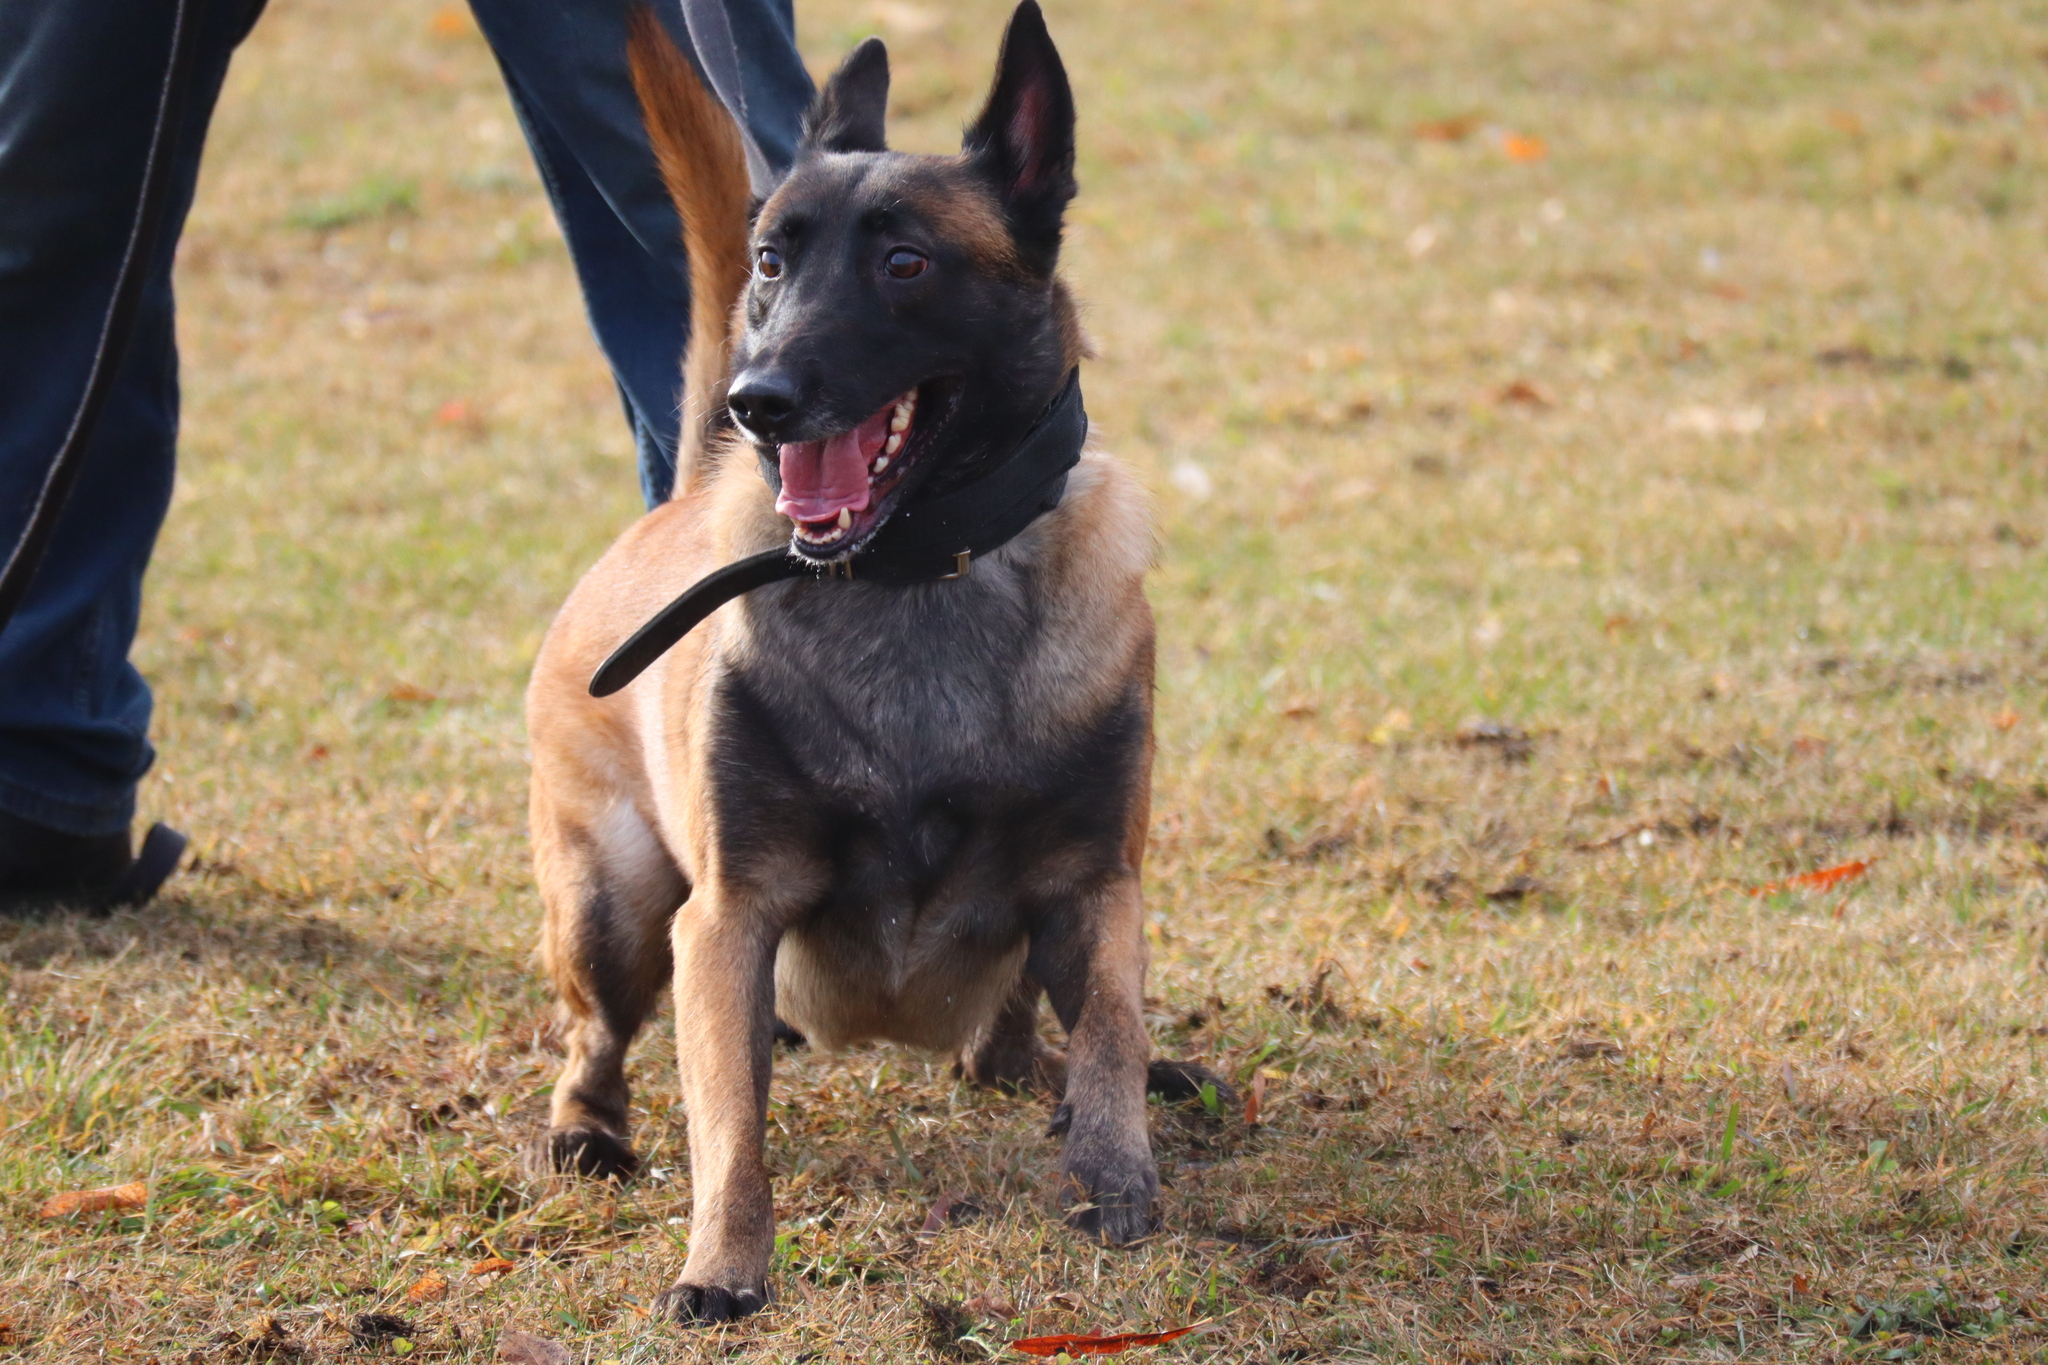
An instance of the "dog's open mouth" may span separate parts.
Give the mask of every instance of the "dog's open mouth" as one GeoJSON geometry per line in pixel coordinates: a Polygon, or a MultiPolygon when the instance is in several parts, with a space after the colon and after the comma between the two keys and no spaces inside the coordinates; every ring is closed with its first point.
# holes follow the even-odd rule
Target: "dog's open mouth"
{"type": "Polygon", "coordinates": [[[775,510],[795,522],[792,546],[807,558],[830,561],[859,548],[879,527],[892,511],[905,476],[921,448],[930,442],[920,439],[928,429],[935,428],[946,404],[935,396],[920,411],[920,396],[929,386],[919,386],[891,400],[857,426],[821,440],[785,443],[778,447],[781,488],[775,510]]]}

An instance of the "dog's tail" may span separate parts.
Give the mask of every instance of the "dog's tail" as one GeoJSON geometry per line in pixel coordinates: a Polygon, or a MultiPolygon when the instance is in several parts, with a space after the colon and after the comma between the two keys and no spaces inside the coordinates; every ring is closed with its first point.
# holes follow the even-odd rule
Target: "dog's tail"
{"type": "Polygon", "coordinates": [[[632,79],[663,180],[678,210],[689,264],[691,308],[675,495],[679,496],[705,476],[715,439],[732,426],[726,405],[731,316],[751,269],[748,253],[751,189],[742,137],[734,119],[677,48],[651,10],[641,6],[631,15],[628,54],[632,79]]]}

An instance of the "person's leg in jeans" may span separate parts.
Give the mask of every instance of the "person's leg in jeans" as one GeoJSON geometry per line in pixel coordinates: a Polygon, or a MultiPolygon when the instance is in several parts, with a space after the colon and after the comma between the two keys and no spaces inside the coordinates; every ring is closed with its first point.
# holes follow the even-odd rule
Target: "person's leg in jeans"
{"type": "MultiPolygon", "coordinates": [[[[688,329],[687,270],[675,211],[659,177],[626,66],[627,19],[636,0],[471,0],[480,25],[491,44],[571,251],[594,331],[612,367],[638,448],[643,492],[650,506],[668,498],[674,478],[682,357],[688,329]]],[[[722,6],[738,60],[748,129],[772,171],[788,166],[813,89],[796,49],[790,0],[725,0],[722,6]]],[[[679,0],[656,0],[652,7],[682,51],[693,52],[679,0]]]]}
{"type": "MultiPolygon", "coordinates": [[[[170,497],[179,408],[170,267],[198,169],[201,146],[231,53],[253,23],[263,0],[188,0],[189,22],[199,25],[198,64],[172,146],[173,183],[166,229],[151,256],[135,334],[40,573],[16,617],[0,635],[0,900],[22,891],[90,894],[117,879],[126,868],[136,783],[151,764],[149,688],[126,658],[138,621],[143,573],[170,497]]],[[[17,541],[83,392],[135,212],[169,51],[173,7],[159,0],[6,0],[0,7],[0,557],[17,541]]]]}

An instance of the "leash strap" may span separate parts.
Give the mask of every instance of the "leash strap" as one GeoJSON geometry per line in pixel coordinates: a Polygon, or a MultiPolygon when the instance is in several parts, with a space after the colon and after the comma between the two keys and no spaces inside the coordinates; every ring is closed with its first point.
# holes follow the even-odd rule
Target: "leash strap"
{"type": "Polygon", "coordinates": [[[605,660],[588,683],[590,696],[606,697],[622,689],[720,606],[759,587],[799,578],[863,580],[901,586],[967,577],[973,560],[995,551],[1059,503],[1086,436],[1087,420],[1076,369],[1071,372],[1059,395],[1009,457],[980,479],[939,497],[910,501],[896,511],[871,544],[849,560],[821,564],[798,557],[784,546],[725,565],[699,581],[659,611],[605,660]]]}

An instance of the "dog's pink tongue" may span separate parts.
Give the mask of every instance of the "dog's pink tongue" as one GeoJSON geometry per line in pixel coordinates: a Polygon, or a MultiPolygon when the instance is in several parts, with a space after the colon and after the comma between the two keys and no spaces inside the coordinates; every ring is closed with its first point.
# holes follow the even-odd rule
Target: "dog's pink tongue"
{"type": "Polygon", "coordinates": [[[777,512],[796,521],[812,523],[835,520],[842,509],[858,513],[868,506],[870,495],[868,465],[886,438],[890,408],[886,408],[857,427],[821,441],[782,444],[778,449],[782,488],[776,503],[777,512]]]}

